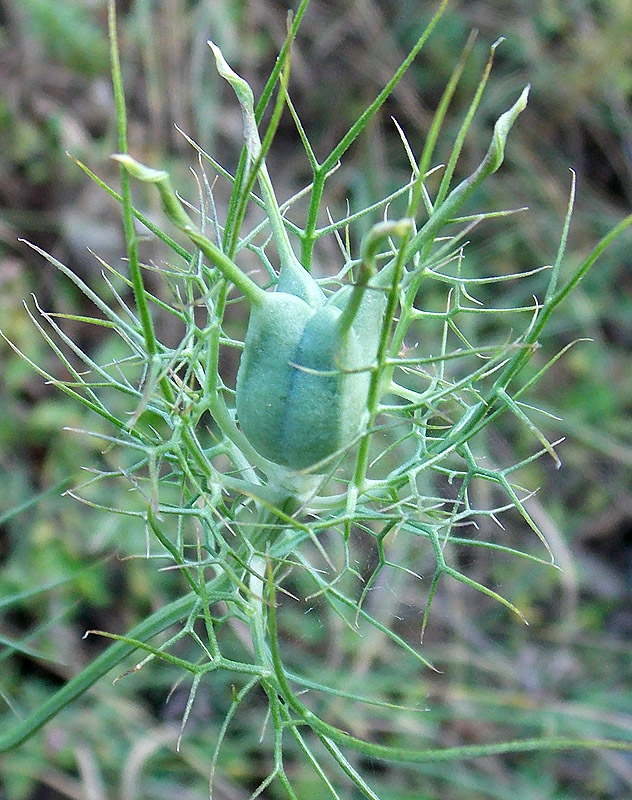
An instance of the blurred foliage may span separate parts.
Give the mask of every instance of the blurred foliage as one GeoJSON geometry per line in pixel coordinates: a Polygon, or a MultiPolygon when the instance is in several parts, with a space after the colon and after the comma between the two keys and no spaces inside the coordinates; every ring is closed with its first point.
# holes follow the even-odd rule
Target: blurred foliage
{"type": "MultiPolygon", "coordinates": [[[[341,688],[374,693],[412,709],[403,713],[412,732],[449,745],[487,741],[519,727],[528,734],[624,735],[632,730],[632,604],[632,250],[628,235],[612,247],[562,309],[554,336],[542,341],[540,365],[572,340],[584,337],[545,378],[537,399],[562,419],[541,421],[547,435],[568,437],[559,450],[565,466],[559,474],[544,459],[532,465],[526,483],[543,487],[529,507],[550,541],[562,573],[481,553],[471,576],[503,588],[532,622],[527,629],[457,585],[438,595],[425,646],[441,674],[421,674],[410,663],[394,662],[369,636],[359,640],[317,603],[310,615],[298,607],[284,634],[309,675],[312,652],[324,653],[341,688]]],[[[476,163],[489,138],[489,124],[528,80],[533,84],[529,107],[513,132],[506,163],[481,200],[493,207],[529,206],[531,210],[475,234],[466,254],[470,267],[501,274],[550,263],[555,256],[573,168],[578,173],[578,195],[567,260],[572,266],[613,223],[629,212],[632,191],[632,5],[618,0],[473,0],[454,3],[392,100],[336,176],[330,207],[354,206],[400,185],[409,167],[389,114],[394,115],[417,151],[424,140],[432,111],[472,27],[480,31],[448,119],[448,134],[456,132],[493,41],[503,34],[488,91],[464,153],[463,169],[476,163]]],[[[107,455],[89,438],[63,429],[87,427],[84,413],[55,393],[2,343],[0,388],[0,598],[19,597],[19,602],[0,601],[0,689],[10,717],[32,707],[104,646],[100,640],[80,638],[87,627],[121,631],[177,593],[177,577],[126,557],[144,552],[144,532],[60,494],[86,477],[78,467],[107,463],[107,455]]],[[[21,244],[18,235],[44,247],[90,282],[100,269],[86,247],[117,264],[123,251],[116,206],[86,180],[63,153],[68,149],[109,180],[115,173],[106,156],[115,149],[105,30],[105,3],[94,0],[2,0],[0,7],[0,314],[3,330],[29,357],[56,370],[20,305],[32,290],[47,310],[81,313],[80,296],[21,244]]],[[[60,798],[205,797],[210,753],[233,690],[224,676],[200,690],[180,753],[173,748],[189,687],[177,685],[165,704],[177,673],[156,665],[115,684],[105,681],[35,738],[0,762],[0,796],[9,800],[60,798]]],[[[118,3],[134,153],[185,175],[195,155],[172,125],[175,121],[227,165],[235,162],[239,115],[215,77],[205,39],[214,37],[234,67],[260,88],[285,34],[286,1],[128,0],[118,3]]],[[[318,152],[337,139],[390,76],[421,30],[431,4],[408,0],[313,0],[293,57],[291,95],[318,152]]],[[[373,767],[392,798],[614,800],[632,795],[632,765],[624,755],[602,754],[537,754],[426,768],[427,783],[421,788],[406,769],[373,767]]],[[[237,799],[265,773],[258,741],[265,729],[264,705],[254,696],[223,756],[216,796],[237,799]]],[[[287,196],[301,186],[306,170],[290,118],[284,120],[269,167],[287,196]]],[[[426,597],[398,597],[394,580],[392,604],[375,612],[413,643],[426,597]]],[[[356,733],[388,731],[388,717],[339,701],[329,711],[356,733]]],[[[527,446],[507,431],[489,455],[495,460],[527,446]]],[[[92,331],[74,331],[86,349],[107,351],[115,345],[92,331]]],[[[507,545],[518,546],[526,534],[517,518],[506,532],[507,545]]],[[[303,796],[319,797],[306,772],[303,796]]],[[[320,251],[320,269],[325,270],[331,254],[320,251]]]]}

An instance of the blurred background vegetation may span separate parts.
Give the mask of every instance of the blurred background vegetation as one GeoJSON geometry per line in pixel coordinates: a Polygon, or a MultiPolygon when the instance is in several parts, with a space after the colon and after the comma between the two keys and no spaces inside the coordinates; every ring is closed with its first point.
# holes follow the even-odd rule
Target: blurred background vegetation
{"type": "MultiPolygon", "coordinates": [[[[368,639],[359,644],[331,619],[299,615],[286,627],[299,659],[317,651],[332,674],[361,673],[375,694],[424,710],[410,719],[410,730],[445,746],[527,735],[632,736],[632,242],[629,234],[613,245],[565,305],[542,344],[541,364],[574,339],[591,338],[571,349],[541,383],[537,403],[562,419],[542,422],[550,438],[567,437],[559,448],[563,470],[543,459],[531,465],[530,486],[543,488],[530,502],[530,510],[549,539],[562,573],[517,560],[482,559],[469,567],[472,576],[502,590],[530,619],[529,629],[514,621],[503,608],[483,603],[462,586],[452,586],[435,600],[425,653],[442,673],[413,673],[368,639]]],[[[478,230],[466,255],[479,273],[500,274],[552,263],[559,238],[573,169],[578,173],[578,196],[566,264],[575,264],[632,205],[632,3],[613,0],[454,0],[420,57],[340,170],[328,204],[335,211],[383,196],[404,182],[409,169],[390,115],[395,116],[418,153],[445,83],[472,29],[479,34],[449,116],[441,156],[448,152],[492,44],[502,35],[491,80],[459,166],[463,176],[477,164],[488,143],[491,123],[530,81],[530,104],[510,136],[506,165],[486,186],[479,208],[529,207],[529,211],[478,230]]],[[[93,441],[65,429],[90,427],[85,412],[48,386],[2,342],[0,356],[0,647],[3,725],[26,713],[102,649],[102,641],[81,639],[87,627],[122,632],[179,591],[178,579],[141,560],[120,560],[144,549],[143,531],[61,494],[99,454],[93,441]],[[52,587],[29,598],[31,589],[52,587]]],[[[117,206],[66,157],[67,150],[113,184],[117,173],[108,157],[116,149],[103,0],[0,0],[0,326],[19,348],[57,375],[59,365],[27,318],[21,302],[33,292],[47,311],[88,313],[83,296],[17,238],[41,245],[91,283],[99,280],[100,266],[88,248],[110,263],[121,264],[123,244],[117,206]]],[[[230,700],[230,676],[217,675],[200,689],[179,755],[173,749],[188,687],[177,687],[166,704],[174,673],[156,665],[114,685],[107,678],[19,750],[0,758],[0,799],[204,798],[213,740],[230,700]]],[[[195,156],[174,121],[230,169],[237,159],[241,120],[233,98],[216,78],[206,40],[212,37],[255,88],[262,86],[284,37],[288,0],[123,0],[117,3],[130,118],[130,150],[146,163],[166,165],[184,181],[195,156]]],[[[424,0],[312,0],[294,51],[291,93],[317,153],[326,153],[393,73],[435,7],[424,0]]],[[[626,754],[532,754],[415,770],[370,765],[388,797],[450,800],[494,798],[615,800],[632,796],[632,761],[626,754]]],[[[264,707],[255,701],[227,744],[216,789],[218,800],[245,799],[267,771],[260,739],[264,707]]],[[[269,164],[281,199],[310,179],[289,116],[280,129],[269,164]]],[[[385,612],[414,643],[426,597],[400,596],[385,612]]],[[[87,351],[107,360],[117,346],[101,331],[72,324],[69,329],[87,351]]],[[[500,428],[496,452],[525,454],[531,444],[500,428]]],[[[528,534],[514,519],[505,541],[516,547],[528,534]]],[[[321,797],[305,771],[304,797],[321,797]]]]}

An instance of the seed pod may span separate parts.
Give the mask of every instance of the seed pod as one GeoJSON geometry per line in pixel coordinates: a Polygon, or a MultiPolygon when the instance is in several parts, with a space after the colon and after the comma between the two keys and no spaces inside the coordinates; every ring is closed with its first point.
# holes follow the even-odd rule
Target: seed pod
{"type": "Polygon", "coordinates": [[[376,270],[375,257],[380,244],[390,235],[404,236],[411,228],[411,221],[407,219],[375,225],[363,243],[363,263],[355,286],[344,286],[326,302],[316,281],[301,266],[300,295],[278,290],[293,285],[280,282],[275,293],[266,293],[253,305],[237,378],[236,395],[237,417],[243,432],[256,450],[271,461],[294,470],[307,469],[344,450],[361,431],[368,417],[367,403],[371,374],[377,353],[386,303],[385,291],[391,276],[386,269],[371,283],[376,270]]]}
{"type": "Polygon", "coordinates": [[[243,432],[258,452],[269,460],[295,470],[305,469],[331,456],[351,443],[366,420],[366,402],[370,377],[359,338],[353,329],[346,331],[340,327],[342,312],[333,305],[325,305],[315,310],[298,297],[284,292],[269,293],[262,304],[253,306],[237,378],[236,399],[238,420],[243,432]]]}

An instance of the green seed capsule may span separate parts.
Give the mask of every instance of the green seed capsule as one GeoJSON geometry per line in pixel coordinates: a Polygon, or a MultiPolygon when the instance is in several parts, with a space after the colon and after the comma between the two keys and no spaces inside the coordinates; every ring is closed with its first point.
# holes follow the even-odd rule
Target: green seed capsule
{"type": "Polygon", "coordinates": [[[353,329],[346,332],[340,329],[341,310],[331,304],[315,309],[298,297],[284,292],[267,294],[265,301],[252,309],[237,380],[236,397],[238,420],[243,432],[258,452],[271,461],[295,470],[305,469],[331,456],[351,443],[365,422],[370,373],[360,368],[367,366],[359,337],[353,329]]]}

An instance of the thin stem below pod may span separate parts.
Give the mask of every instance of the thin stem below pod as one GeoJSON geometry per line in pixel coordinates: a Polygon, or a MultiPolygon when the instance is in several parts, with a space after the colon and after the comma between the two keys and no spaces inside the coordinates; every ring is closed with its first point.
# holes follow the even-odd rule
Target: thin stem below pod
{"type": "Polygon", "coordinates": [[[479,745],[469,745],[437,749],[433,748],[416,749],[400,748],[359,739],[324,721],[308,708],[296,695],[291,688],[285,672],[279,647],[276,612],[276,595],[269,565],[268,567],[268,591],[269,595],[268,616],[272,660],[280,690],[284,699],[301,720],[319,736],[360,753],[369,758],[376,758],[391,762],[412,764],[445,761],[465,760],[509,753],[519,753],[539,751],[584,750],[605,749],[632,752],[632,741],[605,739],[583,739],[568,737],[536,738],[508,741],[479,745]]]}

